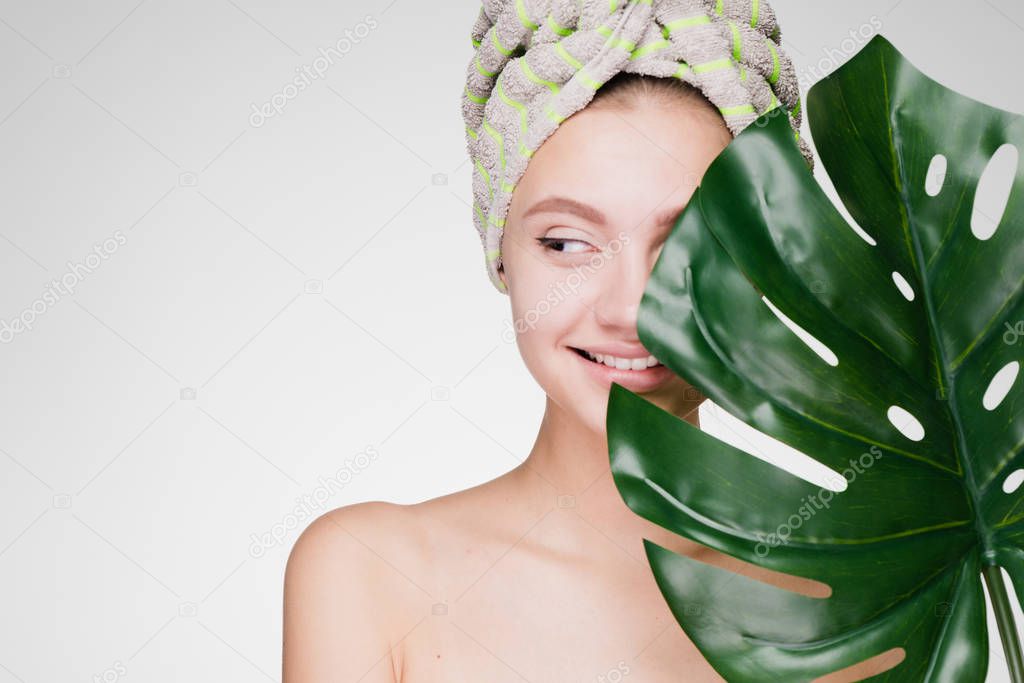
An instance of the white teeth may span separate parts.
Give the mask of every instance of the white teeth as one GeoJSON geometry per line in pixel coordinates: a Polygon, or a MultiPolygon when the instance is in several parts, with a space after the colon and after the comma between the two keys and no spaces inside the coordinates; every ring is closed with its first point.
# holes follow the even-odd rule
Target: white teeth
{"type": "Polygon", "coordinates": [[[642,358],[629,359],[625,358],[620,358],[609,355],[599,354],[592,354],[584,350],[584,353],[591,359],[610,367],[622,370],[642,370],[657,365],[661,365],[660,361],[652,355],[642,358]]]}

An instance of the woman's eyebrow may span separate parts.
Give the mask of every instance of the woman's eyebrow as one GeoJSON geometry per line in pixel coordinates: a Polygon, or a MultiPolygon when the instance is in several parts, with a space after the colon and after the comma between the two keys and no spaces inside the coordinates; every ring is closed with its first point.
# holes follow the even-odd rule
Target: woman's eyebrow
{"type": "Polygon", "coordinates": [[[675,223],[679,216],[686,207],[688,203],[687,204],[667,210],[660,215],[656,223],[658,227],[674,226],[675,223]]]}
{"type": "Polygon", "coordinates": [[[536,213],[551,212],[562,212],[575,214],[592,223],[599,225],[606,225],[606,218],[604,213],[593,207],[570,198],[562,196],[551,196],[534,203],[523,215],[523,220],[536,213]]]}
{"type": "MultiPolygon", "coordinates": [[[[523,219],[538,213],[549,212],[563,212],[577,215],[586,220],[597,225],[605,226],[607,222],[605,214],[599,210],[591,206],[570,198],[562,196],[551,196],[534,203],[523,215],[523,219]]],[[[670,209],[661,213],[656,222],[657,227],[664,227],[673,224],[686,205],[684,205],[670,209]]]]}

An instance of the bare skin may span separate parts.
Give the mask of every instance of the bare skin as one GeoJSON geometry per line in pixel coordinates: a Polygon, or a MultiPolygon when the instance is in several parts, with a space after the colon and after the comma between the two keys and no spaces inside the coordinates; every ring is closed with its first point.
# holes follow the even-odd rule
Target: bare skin
{"type": "MultiPolygon", "coordinates": [[[[569,348],[615,342],[638,343],[636,315],[642,292],[672,223],[658,225],[657,217],[683,209],[708,165],[732,138],[716,111],[696,104],[639,102],[626,110],[589,106],[563,123],[535,154],[514,193],[503,244],[504,280],[509,288],[514,319],[523,319],[556,282],[565,282],[573,266],[606,249],[619,233],[628,234],[628,243],[575,291],[516,337],[524,362],[547,395],[545,413],[534,445],[522,465],[487,483],[411,506],[372,502],[339,508],[312,522],[293,548],[285,574],[284,683],[403,683],[621,681],[624,677],[635,683],[723,682],[679,626],[654,581],[643,550],[644,537],[684,555],[808,595],[826,597],[831,590],[824,584],[764,570],[670,533],[633,513],[618,494],[610,473],[604,424],[609,393],[588,374],[584,360],[569,348]],[[605,214],[603,226],[566,211],[526,214],[536,202],[553,195],[568,196],[605,214]],[[544,249],[538,237],[566,239],[560,250],[544,249]]],[[[644,397],[698,427],[697,407],[705,398],[676,376],[644,397]]]]}

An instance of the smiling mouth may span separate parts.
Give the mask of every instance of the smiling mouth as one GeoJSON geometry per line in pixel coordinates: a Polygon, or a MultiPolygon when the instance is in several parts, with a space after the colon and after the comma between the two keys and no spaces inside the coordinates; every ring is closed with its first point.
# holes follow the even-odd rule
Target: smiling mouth
{"type": "Polygon", "coordinates": [[[661,367],[663,364],[657,359],[653,355],[649,355],[645,358],[638,358],[634,359],[620,358],[609,355],[599,354],[592,354],[585,350],[574,347],[568,347],[579,355],[591,362],[620,370],[641,371],[654,367],[661,367]]]}

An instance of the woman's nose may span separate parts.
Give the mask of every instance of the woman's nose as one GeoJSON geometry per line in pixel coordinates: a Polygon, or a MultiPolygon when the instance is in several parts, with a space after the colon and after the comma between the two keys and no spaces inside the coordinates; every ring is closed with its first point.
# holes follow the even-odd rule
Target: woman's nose
{"type": "Polygon", "coordinates": [[[647,251],[638,244],[632,243],[624,246],[617,254],[609,256],[600,273],[599,284],[594,303],[594,312],[600,324],[608,328],[615,328],[615,333],[622,337],[636,335],[639,306],[645,288],[653,267],[653,262],[648,256],[647,251]]]}

